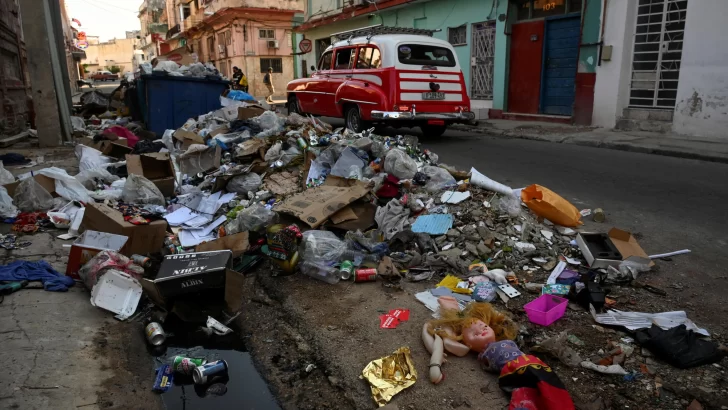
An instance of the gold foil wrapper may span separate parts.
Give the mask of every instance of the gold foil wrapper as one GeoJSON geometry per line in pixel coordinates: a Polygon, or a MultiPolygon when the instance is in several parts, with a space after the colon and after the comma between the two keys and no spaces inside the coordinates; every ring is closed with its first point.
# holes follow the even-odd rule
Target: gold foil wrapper
{"type": "Polygon", "coordinates": [[[371,361],[363,370],[363,377],[369,382],[373,398],[380,407],[384,406],[391,400],[394,395],[411,386],[416,382],[417,376],[417,372],[413,363],[409,347],[401,347],[394,352],[394,354],[371,361]]]}

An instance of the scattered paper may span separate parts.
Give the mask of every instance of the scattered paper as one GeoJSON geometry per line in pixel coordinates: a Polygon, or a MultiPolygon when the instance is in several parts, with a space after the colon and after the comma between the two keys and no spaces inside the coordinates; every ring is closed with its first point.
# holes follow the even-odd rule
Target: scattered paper
{"type": "Polygon", "coordinates": [[[574,229],[556,225],[558,226],[555,226],[556,229],[560,234],[568,236],[571,236],[576,234],[576,232],[574,229]]]}
{"type": "Polygon", "coordinates": [[[677,311],[657,313],[627,312],[616,310],[610,310],[605,313],[597,314],[593,306],[590,305],[590,310],[595,321],[601,324],[623,326],[630,330],[635,330],[643,328],[649,328],[654,324],[665,330],[684,324],[688,329],[705,336],[710,336],[708,331],[699,327],[688,318],[685,311],[677,311]]]}
{"type": "Polygon", "coordinates": [[[181,246],[186,247],[192,247],[204,242],[209,241],[216,239],[215,235],[210,235],[201,237],[195,236],[191,231],[187,230],[180,230],[178,237],[181,246]]]}
{"type": "Polygon", "coordinates": [[[553,232],[546,230],[542,230],[540,231],[544,238],[545,238],[550,241],[553,238],[554,234],[553,232]]]}
{"type": "Polygon", "coordinates": [[[449,214],[435,214],[433,215],[422,215],[417,218],[412,226],[412,232],[419,233],[426,233],[432,235],[441,235],[446,233],[453,226],[453,216],[449,214]]]}
{"type": "Polygon", "coordinates": [[[425,307],[435,313],[439,308],[439,304],[436,296],[435,296],[429,291],[424,291],[419,293],[415,294],[415,298],[419,301],[425,305],[425,307]]]}
{"type": "Polygon", "coordinates": [[[441,197],[441,202],[451,204],[458,204],[466,199],[470,198],[471,194],[469,191],[464,192],[450,191],[444,191],[441,197]]]}
{"type": "Polygon", "coordinates": [[[583,216],[581,217],[586,217],[592,214],[592,210],[590,209],[582,209],[580,212],[580,214],[583,216]]]}
{"type": "Polygon", "coordinates": [[[548,279],[546,283],[551,285],[556,284],[556,280],[561,274],[566,267],[567,266],[566,262],[560,261],[557,265],[553,270],[548,279]]]}

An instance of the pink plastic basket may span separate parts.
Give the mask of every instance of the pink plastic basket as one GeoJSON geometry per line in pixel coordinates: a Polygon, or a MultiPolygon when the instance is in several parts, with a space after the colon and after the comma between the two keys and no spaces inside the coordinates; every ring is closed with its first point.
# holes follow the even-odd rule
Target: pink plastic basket
{"type": "Polygon", "coordinates": [[[524,308],[530,321],[538,325],[548,326],[563,316],[567,307],[568,303],[567,299],[552,295],[543,295],[535,300],[525,305],[524,308]]]}

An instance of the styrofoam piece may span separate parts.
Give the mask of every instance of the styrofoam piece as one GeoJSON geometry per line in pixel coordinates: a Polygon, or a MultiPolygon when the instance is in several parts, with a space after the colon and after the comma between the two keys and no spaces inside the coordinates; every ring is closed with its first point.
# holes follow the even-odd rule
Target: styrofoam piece
{"type": "Polygon", "coordinates": [[[117,314],[116,318],[120,320],[125,320],[135,312],[142,294],[142,287],[136,279],[125,273],[114,269],[106,271],[93,288],[91,294],[91,304],[98,307],[105,309],[117,314]]]}

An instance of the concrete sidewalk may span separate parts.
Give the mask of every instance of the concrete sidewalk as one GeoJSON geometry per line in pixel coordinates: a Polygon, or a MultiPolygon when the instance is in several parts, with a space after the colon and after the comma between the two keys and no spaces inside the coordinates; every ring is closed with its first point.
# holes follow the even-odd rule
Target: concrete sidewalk
{"type": "Polygon", "coordinates": [[[480,122],[477,126],[459,125],[452,128],[455,129],[513,138],[517,138],[604,148],[669,156],[715,162],[728,163],[728,144],[721,140],[672,134],[667,134],[639,131],[624,131],[542,122],[519,121],[509,120],[489,120],[480,122]]]}

